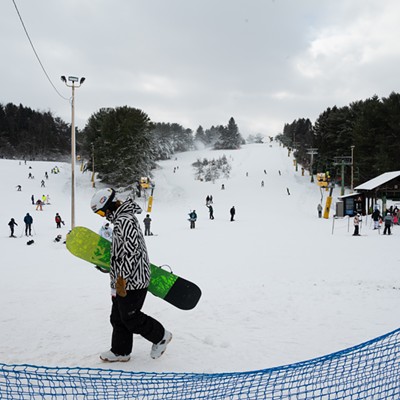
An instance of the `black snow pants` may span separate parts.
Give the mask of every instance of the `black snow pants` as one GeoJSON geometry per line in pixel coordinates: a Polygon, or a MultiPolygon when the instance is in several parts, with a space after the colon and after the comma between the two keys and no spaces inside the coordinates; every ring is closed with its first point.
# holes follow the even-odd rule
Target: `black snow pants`
{"type": "Polygon", "coordinates": [[[141,289],[137,290],[128,290],[126,296],[122,297],[117,294],[116,297],[112,297],[112,307],[110,321],[113,328],[111,346],[111,350],[114,354],[121,355],[127,355],[131,354],[133,345],[133,334],[139,334],[149,341],[155,344],[161,341],[165,332],[164,328],[161,323],[141,311],[147,293],[147,289],[141,289]]]}

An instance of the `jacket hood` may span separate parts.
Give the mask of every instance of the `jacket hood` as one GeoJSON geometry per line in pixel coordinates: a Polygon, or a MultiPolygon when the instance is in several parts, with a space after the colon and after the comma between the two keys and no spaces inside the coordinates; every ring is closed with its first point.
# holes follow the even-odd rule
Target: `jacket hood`
{"type": "Polygon", "coordinates": [[[124,215],[127,215],[140,214],[142,211],[141,207],[135,202],[132,199],[128,198],[117,210],[107,216],[107,220],[108,220],[113,223],[115,219],[124,215]]]}

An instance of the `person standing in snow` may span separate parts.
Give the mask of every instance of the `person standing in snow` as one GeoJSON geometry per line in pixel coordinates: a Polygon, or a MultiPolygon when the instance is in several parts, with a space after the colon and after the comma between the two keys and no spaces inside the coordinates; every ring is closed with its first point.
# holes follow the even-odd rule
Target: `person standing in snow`
{"type": "Polygon", "coordinates": [[[214,219],[213,208],[211,204],[210,204],[207,206],[209,210],[209,219],[213,220],[214,219]]]}
{"type": "Polygon", "coordinates": [[[61,228],[61,223],[63,223],[61,216],[60,217],[59,213],[56,213],[55,220],[56,224],[56,228],[61,228]]]}
{"type": "Polygon", "coordinates": [[[321,204],[318,204],[317,209],[318,213],[318,217],[321,218],[322,216],[322,212],[323,208],[321,204]]]}
{"type": "Polygon", "coordinates": [[[194,210],[189,213],[190,229],[195,229],[195,223],[197,219],[197,215],[195,210],[194,210]]]}
{"type": "Polygon", "coordinates": [[[112,240],[112,230],[110,226],[109,222],[106,222],[101,228],[99,233],[101,237],[105,238],[106,239],[111,242],[112,240]]]}
{"type": "Polygon", "coordinates": [[[232,206],[230,210],[230,216],[231,216],[230,220],[231,222],[235,220],[234,219],[236,211],[234,206],[232,206]]]}
{"type": "Polygon", "coordinates": [[[359,231],[359,227],[360,221],[359,216],[357,213],[354,217],[353,221],[354,227],[354,231],[353,236],[360,236],[359,231]]]}
{"type": "Polygon", "coordinates": [[[32,236],[31,231],[33,222],[33,218],[32,217],[28,212],[24,218],[25,228],[25,236],[32,236]]]}
{"type": "Polygon", "coordinates": [[[381,218],[381,215],[378,207],[376,206],[374,210],[374,211],[371,216],[374,222],[374,230],[378,229],[379,227],[379,222],[381,218]]]}
{"type": "Polygon", "coordinates": [[[18,225],[15,221],[14,218],[11,218],[10,222],[8,224],[10,228],[11,234],[10,232],[10,237],[15,237],[13,238],[17,237],[14,235],[14,230],[15,226],[19,226],[18,225]]]}
{"type": "Polygon", "coordinates": [[[31,200],[33,206],[35,203],[34,199],[34,195],[32,193],[31,200]]]}
{"type": "Polygon", "coordinates": [[[145,236],[147,236],[152,235],[150,230],[151,222],[152,221],[149,214],[147,214],[143,221],[144,222],[145,230],[145,236]]]}
{"type": "Polygon", "coordinates": [[[150,354],[151,358],[156,359],[163,354],[172,338],[171,332],[167,331],[159,321],[141,312],[145,300],[150,280],[150,265],[146,246],[143,234],[135,214],[139,214],[143,211],[138,204],[129,198],[123,202],[117,199],[115,190],[110,188],[100,190],[92,196],[91,205],[92,211],[108,220],[114,225],[111,249],[110,282],[112,297],[112,307],[110,320],[113,330],[111,341],[111,350],[101,353],[100,358],[104,362],[130,361],[133,344],[133,334],[138,334],[153,343],[150,354]]]}
{"type": "Polygon", "coordinates": [[[384,230],[383,234],[386,235],[386,233],[389,235],[391,235],[391,228],[393,225],[393,218],[389,211],[384,218],[383,223],[384,221],[384,230]]]}

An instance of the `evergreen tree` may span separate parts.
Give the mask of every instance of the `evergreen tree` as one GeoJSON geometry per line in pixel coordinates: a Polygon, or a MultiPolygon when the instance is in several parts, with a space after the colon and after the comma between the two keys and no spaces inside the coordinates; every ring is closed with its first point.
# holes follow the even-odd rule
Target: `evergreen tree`
{"type": "Polygon", "coordinates": [[[86,137],[85,145],[88,152],[92,144],[95,149],[95,170],[99,173],[99,177],[107,183],[129,187],[134,186],[137,181],[143,176],[151,176],[151,169],[155,166],[151,138],[152,124],[148,116],[141,110],[125,106],[114,109],[102,109],[90,117],[84,132],[86,137]]]}
{"type": "Polygon", "coordinates": [[[231,117],[226,127],[220,127],[219,131],[220,135],[218,140],[213,147],[216,149],[239,149],[242,142],[242,138],[239,132],[238,127],[233,117],[231,117]]]}
{"type": "Polygon", "coordinates": [[[207,142],[206,136],[204,130],[202,126],[200,125],[197,129],[195,135],[194,140],[203,144],[206,144],[207,142]]]}

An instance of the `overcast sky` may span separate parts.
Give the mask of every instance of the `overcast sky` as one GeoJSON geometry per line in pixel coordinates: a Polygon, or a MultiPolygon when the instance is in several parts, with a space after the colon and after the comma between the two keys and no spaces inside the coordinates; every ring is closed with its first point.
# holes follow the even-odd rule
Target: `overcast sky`
{"type": "MultiPolygon", "coordinates": [[[[226,125],[230,117],[234,117],[243,136],[256,133],[274,135],[282,131],[283,125],[299,118],[310,118],[312,123],[326,107],[347,105],[353,101],[373,96],[386,97],[393,91],[399,92],[400,60],[400,0],[78,0],[15,0],[32,42],[47,73],[60,94],[68,99],[72,92],[60,80],[60,75],[86,77],[86,81],[76,92],[76,124],[82,129],[91,115],[103,107],[130,106],[144,110],[154,122],[176,122],[194,130],[201,124],[205,129],[215,125],[226,125]]],[[[20,104],[41,111],[50,111],[67,122],[71,122],[71,109],[69,101],[62,98],[48,81],[29,43],[12,0],[2,0],[0,5],[1,47],[0,78],[0,103],[20,104]]]]}

